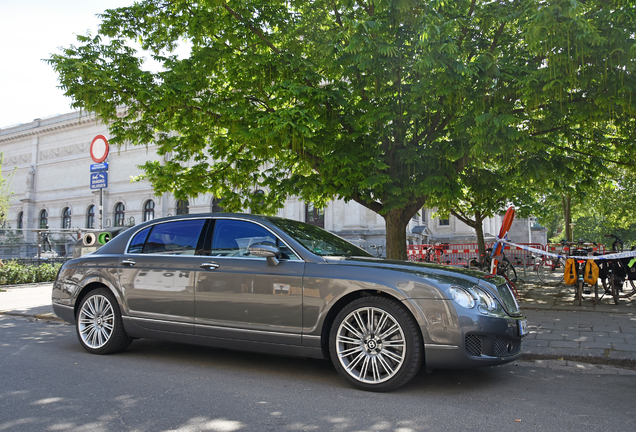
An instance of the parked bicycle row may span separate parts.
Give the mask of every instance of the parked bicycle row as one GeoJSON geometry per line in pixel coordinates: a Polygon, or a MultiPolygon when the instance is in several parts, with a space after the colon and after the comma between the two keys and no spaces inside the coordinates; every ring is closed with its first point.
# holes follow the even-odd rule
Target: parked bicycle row
{"type": "MultiPolygon", "coordinates": [[[[604,245],[582,240],[575,242],[562,242],[558,244],[549,244],[545,246],[537,244],[512,244],[508,241],[499,259],[497,273],[507,278],[513,287],[519,281],[515,265],[530,267],[544,285],[568,284],[574,286],[576,302],[580,305],[584,295],[593,295],[593,303],[598,303],[606,295],[610,295],[616,305],[621,298],[629,298],[636,295],[636,248],[632,247],[633,253],[624,253],[625,257],[616,257],[617,253],[623,252],[624,246],[623,241],[613,233],[605,236],[614,239],[610,252],[606,251],[604,245]]],[[[488,247],[485,255],[480,257],[476,244],[438,244],[430,245],[409,245],[409,260],[451,265],[459,265],[488,272],[491,264],[492,247],[488,247]]]]}

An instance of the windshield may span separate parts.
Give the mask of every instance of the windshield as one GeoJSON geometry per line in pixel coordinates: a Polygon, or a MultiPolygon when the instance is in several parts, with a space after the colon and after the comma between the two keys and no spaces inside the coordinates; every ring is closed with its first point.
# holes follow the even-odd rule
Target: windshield
{"type": "Polygon", "coordinates": [[[284,231],[310,251],[321,256],[353,256],[372,257],[372,255],[360,248],[335,235],[315,226],[300,222],[286,219],[272,218],[266,218],[272,223],[284,231]]]}

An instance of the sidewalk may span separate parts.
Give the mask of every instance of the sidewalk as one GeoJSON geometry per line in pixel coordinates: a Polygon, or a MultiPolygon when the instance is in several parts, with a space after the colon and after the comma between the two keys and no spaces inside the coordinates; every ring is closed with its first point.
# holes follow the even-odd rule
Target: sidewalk
{"type": "MultiPolygon", "coordinates": [[[[535,276],[529,273],[524,277],[522,269],[518,275],[525,283],[516,283],[520,296],[519,303],[529,323],[530,334],[524,338],[522,345],[523,359],[558,359],[580,361],[591,363],[636,367],[636,295],[631,299],[621,299],[619,305],[614,305],[611,296],[604,296],[598,305],[594,305],[589,296],[584,296],[583,306],[576,306],[574,302],[574,291],[572,287],[561,285],[557,287],[545,287],[539,284],[535,276]]],[[[60,320],[54,315],[51,305],[51,293],[52,283],[23,285],[0,287],[6,291],[0,293],[0,314],[35,317],[42,319],[60,320]]]]}

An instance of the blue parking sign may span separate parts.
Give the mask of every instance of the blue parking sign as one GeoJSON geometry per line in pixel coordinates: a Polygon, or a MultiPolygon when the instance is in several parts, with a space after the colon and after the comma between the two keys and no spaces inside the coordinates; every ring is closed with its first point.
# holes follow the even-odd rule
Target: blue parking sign
{"type": "Polygon", "coordinates": [[[92,173],[90,175],[91,180],[90,181],[90,189],[92,190],[106,188],[108,185],[108,171],[92,173]]]}

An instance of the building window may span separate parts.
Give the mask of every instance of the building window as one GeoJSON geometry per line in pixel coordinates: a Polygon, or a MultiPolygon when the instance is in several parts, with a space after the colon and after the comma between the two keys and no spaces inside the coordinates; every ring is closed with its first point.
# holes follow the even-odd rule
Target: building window
{"type": "Polygon", "coordinates": [[[120,202],[115,205],[115,210],[114,227],[119,227],[124,226],[125,216],[125,207],[123,203],[120,202]]]}
{"type": "Polygon", "coordinates": [[[95,228],[95,205],[90,205],[87,210],[86,217],[86,228],[92,229],[95,228]]]}
{"type": "Polygon", "coordinates": [[[155,209],[155,204],[153,200],[147,200],[144,206],[143,220],[144,222],[146,221],[153,220],[155,216],[154,207],[155,209]]]}
{"type": "Polygon", "coordinates": [[[17,223],[17,227],[18,229],[22,229],[23,227],[23,213],[22,211],[18,213],[17,223]]]}
{"type": "Polygon", "coordinates": [[[317,227],[324,228],[324,209],[320,209],[316,207],[313,203],[306,203],[306,222],[312,225],[319,226],[317,227]]]}
{"type": "Polygon", "coordinates": [[[252,198],[251,213],[254,214],[261,214],[263,213],[262,209],[265,203],[264,201],[265,197],[265,195],[264,191],[260,190],[256,190],[253,195],[252,198]]]}
{"type": "Polygon", "coordinates": [[[446,219],[440,219],[439,221],[439,225],[442,226],[449,226],[450,224],[450,222],[448,218],[446,219]]]}
{"type": "Polygon", "coordinates": [[[65,229],[70,229],[71,227],[71,210],[68,206],[63,209],[62,220],[62,228],[65,229]]]}
{"type": "Polygon", "coordinates": [[[177,202],[176,211],[176,215],[185,215],[189,214],[189,201],[187,200],[178,200],[177,202]]]}
{"type": "Polygon", "coordinates": [[[48,228],[48,212],[44,209],[42,210],[41,211],[39,217],[39,227],[40,229],[44,229],[48,228]]]}
{"type": "Polygon", "coordinates": [[[223,207],[220,206],[221,201],[222,203],[222,198],[219,198],[213,197],[212,201],[211,210],[212,213],[221,213],[224,211],[223,207]]]}

